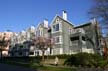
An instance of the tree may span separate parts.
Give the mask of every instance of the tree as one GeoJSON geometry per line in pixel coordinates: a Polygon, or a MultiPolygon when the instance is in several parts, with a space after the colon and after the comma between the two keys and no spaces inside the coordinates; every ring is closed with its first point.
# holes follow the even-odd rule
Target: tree
{"type": "Polygon", "coordinates": [[[108,27],[108,0],[91,0],[93,1],[93,5],[90,9],[88,13],[90,16],[90,18],[96,18],[99,22],[101,26],[100,28],[103,30],[103,34],[106,35],[108,32],[107,33],[108,27]]]}
{"type": "MultiPolygon", "coordinates": [[[[101,33],[104,37],[107,33],[108,27],[108,0],[92,0],[94,4],[90,9],[88,13],[89,13],[90,17],[91,18],[95,18],[99,21],[100,25],[101,26],[96,26],[96,30],[97,31],[97,29],[101,29],[103,31],[101,33]]],[[[102,36],[98,35],[99,34],[96,32],[97,34],[97,35],[95,35],[100,37],[97,37],[97,41],[99,41],[99,40],[100,38],[101,40],[102,36]]],[[[98,42],[97,46],[99,45],[99,42],[98,42]]]]}
{"type": "Polygon", "coordinates": [[[42,59],[44,62],[44,55],[45,51],[48,47],[52,46],[51,39],[43,37],[36,37],[33,41],[33,42],[36,47],[37,48],[42,51],[42,59]]]}
{"type": "Polygon", "coordinates": [[[89,13],[91,18],[97,18],[102,24],[103,25],[108,25],[108,0],[93,0],[94,4],[93,7],[91,7],[88,13],[89,13]]]}
{"type": "Polygon", "coordinates": [[[5,38],[7,37],[3,36],[0,41],[0,55],[2,59],[2,51],[8,51],[3,47],[5,47],[9,44],[9,40],[5,40],[5,38]]]}

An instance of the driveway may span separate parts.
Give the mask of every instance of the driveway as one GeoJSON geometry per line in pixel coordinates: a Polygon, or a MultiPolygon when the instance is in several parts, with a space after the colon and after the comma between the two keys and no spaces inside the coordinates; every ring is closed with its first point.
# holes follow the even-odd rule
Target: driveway
{"type": "Polygon", "coordinates": [[[23,67],[17,66],[6,64],[4,64],[0,63],[0,71],[38,71],[36,70],[35,70],[23,67]]]}

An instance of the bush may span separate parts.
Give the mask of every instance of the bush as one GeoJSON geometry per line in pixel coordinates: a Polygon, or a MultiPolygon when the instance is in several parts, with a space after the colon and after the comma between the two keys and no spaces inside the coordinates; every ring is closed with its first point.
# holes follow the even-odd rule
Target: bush
{"type": "Polygon", "coordinates": [[[4,60],[2,61],[11,61],[16,62],[29,63],[40,63],[41,59],[41,57],[6,57],[2,59],[4,60]]]}
{"type": "Polygon", "coordinates": [[[108,61],[104,60],[103,57],[97,54],[93,54],[83,53],[77,53],[79,54],[75,54],[70,56],[65,60],[64,65],[73,66],[73,65],[75,66],[79,66],[86,67],[84,66],[91,67],[103,67],[107,65],[108,61]]]}
{"type": "Polygon", "coordinates": [[[55,59],[55,57],[58,57],[60,59],[65,59],[71,55],[61,54],[63,55],[53,55],[45,56],[45,60],[48,56],[49,59],[55,59]]]}

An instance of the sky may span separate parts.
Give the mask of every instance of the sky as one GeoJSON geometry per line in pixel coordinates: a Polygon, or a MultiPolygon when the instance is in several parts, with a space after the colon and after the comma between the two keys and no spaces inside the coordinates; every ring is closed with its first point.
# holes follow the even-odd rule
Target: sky
{"type": "Polygon", "coordinates": [[[32,25],[36,27],[37,25],[45,19],[48,19],[50,25],[51,22],[54,18],[57,13],[59,15],[62,16],[62,11],[65,10],[67,11],[68,19],[69,21],[73,23],[73,25],[79,25],[87,22],[91,19],[88,18],[88,14],[87,13],[91,6],[92,5],[91,0],[0,0],[0,32],[5,32],[3,31],[9,30],[15,32],[19,32],[23,30],[25,30],[31,26],[32,26],[32,25]]]}

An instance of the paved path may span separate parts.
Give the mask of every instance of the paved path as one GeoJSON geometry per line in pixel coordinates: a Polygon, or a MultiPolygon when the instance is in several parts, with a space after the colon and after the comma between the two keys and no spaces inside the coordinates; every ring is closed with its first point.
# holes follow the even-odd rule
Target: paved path
{"type": "Polygon", "coordinates": [[[36,70],[31,69],[18,66],[11,65],[7,64],[4,64],[0,63],[0,71],[38,71],[36,70]]]}

